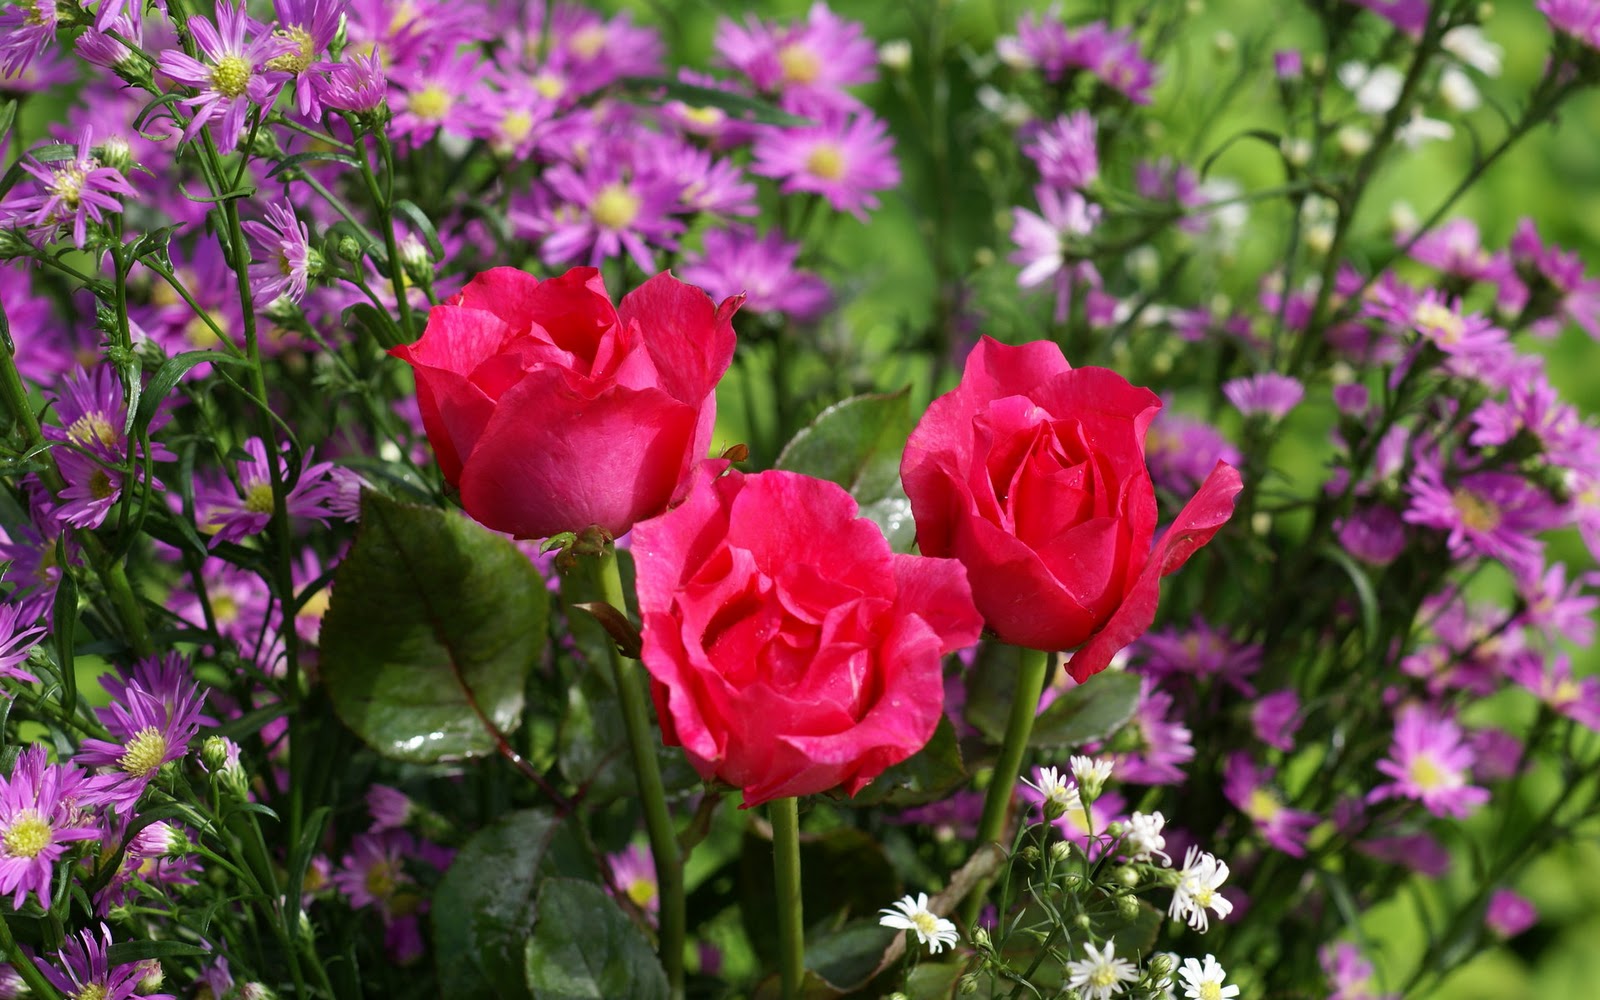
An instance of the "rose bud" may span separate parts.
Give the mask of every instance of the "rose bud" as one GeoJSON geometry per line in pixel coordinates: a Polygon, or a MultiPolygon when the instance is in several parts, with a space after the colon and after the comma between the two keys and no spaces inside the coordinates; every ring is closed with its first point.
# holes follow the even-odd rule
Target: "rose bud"
{"type": "Polygon", "coordinates": [[[458,295],[431,310],[422,338],[390,352],[413,366],[423,424],[447,482],[459,489],[463,508],[484,526],[525,538],[538,538],[598,525],[614,536],[627,532],[634,522],[661,513],[687,489],[692,468],[708,452],[715,419],[714,388],[731,362],[735,341],[731,320],[743,297],[714,306],[704,292],[665,273],[654,276],[613,308],[598,270],[578,267],[545,282],[513,268],[497,268],[477,275],[458,295]]]}
{"type": "Polygon", "coordinates": [[[1152,550],[1157,521],[1155,493],[1145,462],[1145,432],[1162,404],[1154,393],[1102,368],[1072,369],[1055,343],[1040,341],[1013,348],[985,336],[970,356],[957,389],[935,400],[910,436],[901,464],[902,480],[916,520],[918,548],[923,555],[956,558],[966,566],[979,610],[1000,639],[1019,646],[1051,651],[1078,648],[1067,669],[1078,682],[1105,668],[1117,651],[1142,634],[1153,622],[1161,577],[1177,569],[1227,521],[1242,483],[1238,471],[1220,461],[1152,550]]]}
{"type": "Polygon", "coordinates": [[[859,516],[855,500],[836,484],[785,471],[716,476],[721,462],[707,462],[683,504],[635,527],[632,542],[643,635],[642,661],[652,677],[657,713],[667,745],[681,745],[700,774],[744,789],[744,806],[841,787],[852,796],[888,767],[914,754],[930,740],[943,710],[942,657],[976,641],[983,626],[959,562],[895,554],[877,526],[859,516]]]}

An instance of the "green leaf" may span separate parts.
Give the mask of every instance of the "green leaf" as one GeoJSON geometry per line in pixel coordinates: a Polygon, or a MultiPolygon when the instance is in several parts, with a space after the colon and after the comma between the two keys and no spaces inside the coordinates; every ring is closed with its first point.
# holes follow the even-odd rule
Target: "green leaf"
{"type": "Polygon", "coordinates": [[[1366,649],[1369,654],[1374,651],[1379,639],[1379,608],[1377,596],[1370,579],[1364,569],[1345,552],[1336,546],[1328,545],[1321,548],[1321,554],[1344,570],[1355,589],[1360,608],[1366,649]]]}
{"type": "Polygon", "coordinates": [[[363,495],[361,524],[351,554],[340,564],[320,639],[323,679],[337,714],[355,733],[381,753],[394,759],[424,763],[494,753],[498,746],[488,724],[503,733],[516,727],[521,719],[527,675],[546,647],[549,594],[537,569],[512,542],[459,515],[432,508],[402,504],[368,491],[363,495]]]}
{"type": "Polygon", "coordinates": [[[882,964],[887,951],[902,932],[879,924],[875,916],[848,922],[836,931],[810,943],[805,952],[805,967],[842,992],[854,992],[867,985],[882,964]]]}
{"type": "Polygon", "coordinates": [[[248,367],[248,360],[222,352],[205,350],[196,350],[181,353],[165,360],[157,370],[141,393],[131,428],[134,434],[142,434],[154,418],[161,403],[183,376],[198,365],[207,363],[240,367],[248,367]]]}
{"type": "Polygon", "coordinates": [[[123,942],[111,945],[107,952],[106,961],[112,967],[150,959],[165,960],[206,956],[212,955],[210,950],[196,945],[174,940],[144,940],[123,942]]]}
{"type": "Polygon", "coordinates": [[[842,799],[840,805],[871,806],[884,805],[903,807],[923,804],[940,799],[967,780],[968,775],[963,764],[958,740],[949,719],[942,716],[933,736],[924,748],[906,760],[887,769],[852,798],[842,799]]]}
{"type": "Polygon", "coordinates": [[[766,101],[719,89],[691,84],[665,77],[626,77],[621,82],[623,86],[647,92],[634,97],[642,103],[660,104],[675,100],[696,108],[716,108],[735,118],[759,123],[792,127],[812,124],[811,120],[791,114],[766,101]]]}
{"type": "Polygon", "coordinates": [[[1104,933],[1115,941],[1115,954],[1128,956],[1148,955],[1153,947],[1166,917],[1165,911],[1160,910],[1141,898],[1136,914],[1129,920],[1114,914],[1104,919],[1104,933]]]}
{"type": "MultiPolygon", "coordinates": [[[[577,672],[566,687],[566,708],[558,717],[557,755],[562,774],[574,784],[585,788],[585,801],[594,806],[637,795],[638,780],[628,748],[628,737],[619,702],[609,678],[609,668],[595,661],[577,672]]],[[[664,786],[669,794],[698,787],[701,781],[680,750],[663,746],[658,738],[652,738],[664,786]]],[[[626,664],[624,669],[642,669],[636,664],[626,664]]]]}
{"type": "Polygon", "coordinates": [[[361,166],[361,161],[351,154],[332,150],[318,150],[293,154],[280,160],[267,174],[269,180],[306,163],[317,162],[334,162],[357,168],[361,166]]]}
{"type": "Polygon", "coordinates": [[[913,1000],[948,1000],[953,997],[965,967],[958,963],[939,963],[925,962],[917,965],[908,975],[904,993],[913,1000]]]}
{"type": "MultiPolygon", "coordinates": [[[[1017,647],[1002,643],[986,641],[980,645],[976,659],[967,673],[965,715],[967,721],[992,743],[999,743],[1003,738],[1020,669],[1020,653],[1017,647]]],[[[1046,684],[1050,683],[1051,677],[1047,675],[1046,684]]]]}
{"type": "Polygon", "coordinates": [[[538,919],[526,953],[526,984],[535,1000],[611,1000],[618,997],[633,1000],[666,1000],[671,995],[667,979],[644,932],[623,914],[616,901],[595,883],[566,878],[550,878],[544,884],[538,899],[538,919]]]}
{"type": "Polygon", "coordinates": [[[1029,743],[1036,747],[1074,747],[1105,738],[1128,722],[1137,707],[1140,690],[1140,678],[1134,674],[1108,671],[1092,677],[1082,684],[1060,694],[1036,719],[1029,743]]]}
{"type": "Polygon", "coordinates": [[[548,810],[527,810],[510,813],[467,840],[436,888],[431,912],[441,994],[458,1000],[530,998],[526,975],[528,941],[537,917],[540,885],[552,874],[591,872],[587,855],[577,837],[548,810]]]}
{"type": "Polygon", "coordinates": [[[914,422],[909,405],[909,390],[903,389],[895,393],[858,395],[831,406],[791,439],[777,459],[776,467],[828,480],[848,489],[861,506],[862,513],[880,526],[896,551],[909,551],[915,537],[915,526],[899,475],[901,456],[914,422]]]}

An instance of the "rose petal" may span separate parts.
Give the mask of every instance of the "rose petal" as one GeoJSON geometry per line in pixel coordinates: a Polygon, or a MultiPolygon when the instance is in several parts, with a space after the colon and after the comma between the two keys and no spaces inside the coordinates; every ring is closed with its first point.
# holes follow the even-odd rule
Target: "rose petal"
{"type": "Polygon", "coordinates": [[[735,344],[732,317],[744,300],[744,296],[731,297],[716,308],[703,290],[674,278],[669,272],[661,272],[624,297],[617,310],[624,326],[636,321],[651,334],[644,341],[658,373],[661,387],[680,401],[695,403],[708,396],[731,364],[735,344]]]}
{"type": "Polygon", "coordinates": [[[1235,497],[1243,489],[1242,479],[1237,470],[1223,462],[1219,462],[1162,537],[1136,581],[1115,613],[1072,657],[1067,666],[1069,674],[1080,683],[1106,667],[1115,654],[1145,632],[1153,622],[1159,598],[1160,577],[1176,570],[1196,551],[1210,540],[1233,513],[1235,497]]]}

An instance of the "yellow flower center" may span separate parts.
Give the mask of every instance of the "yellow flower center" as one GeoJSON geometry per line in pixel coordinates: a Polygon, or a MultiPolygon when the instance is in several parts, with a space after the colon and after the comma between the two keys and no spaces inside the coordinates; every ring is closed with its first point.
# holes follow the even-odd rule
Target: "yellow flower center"
{"type": "Polygon", "coordinates": [[[590,213],[596,223],[606,229],[619,230],[625,228],[637,217],[641,204],[640,199],[629,190],[627,186],[619,182],[614,182],[603,187],[590,206],[590,213]]]}
{"type": "Polygon", "coordinates": [[[930,912],[923,910],[912,915],[910,919],[922,936],[929,939],[934,936],[938,929],[938,918],[930,912]]]}
{"type": "Polygon", "coordinates": [[[694,107],[684,106],[681,112],[683,116],[693,123],[705,127],[711,127],[720,123],[723,119],[723,114],[719,109],[711,107],[694,107]]]}
{"type": "Polygon", "coordinates": [[[92,497],[96,500],[104,500],[113,496],[116,490],[105,470],[97,468],[91,474],[89,484],[89,490],[92,497]]]}
{"type": "Polygon", "coordinates": [[[1465,488],[1459,488],[1452,493],[1452,501],[1460,516],[1462,522],[1468,529],[1478,532],[1491,532],[1499,527],[1502,517],[1500,509],[1491,502],[1465,488]]]}
{"type": "Polygon", "coordinates": [[[1552,704],[1558,706],[1565,706],[1577,701],[1580,697],[1581,690],[1577,682],[1569,677],[1559,681],[1552,692],[1549,699],[1552,704]]]}
{"type": "Polygon", "coordinates": [[[55,171],[49,189],[51,194],[61,199],[67,208],[76,210],[81,200],[82,190],[87,178],[86,172],[73,165],[55,171]]]}
{"type": "Polygon", "coordinates": [[[535,91],[547,99],[555,99],[561,96],[566,88],[565,82],[559,77],[547,72],[540,72],[530,82],[535,91]]]}
{"type": "MultiPolygon", "coordinates": [[[[195,349],[203,349],[211,347],[219,343],[219,338],[212,326],[206,322],[206,318],[197,315],[192,317],[184,326],[184,336],[195,349]]],[[[223,317],[218,312],[208,310],[208,318],[218,327],[224,327],[223,317]]]]}
{"type": "Polygon", "coordinates": [[[830,181],[839,181],[845,174],[845,160],[842,150],[835,145],[824,143],[815,147],[808,156],[806,162],[806,170],[814,176],[830,181]]]}
{"type": "Polygon", "coordinates": [[[81,447],[87,447],[94,443],[113,448],[117,443],[118,436],[110,422],[103,413],[91,412],[80,417],[67,428],[68,439],[81,447]]]}
{"type": "Polygon", "coordinates": [[[92,982],[85,985],[73,995],[72,1000],[104,1000],[108,995],[108,988],[101,984],[92,982]]]}
{"type": "Polygon", "coordinates": [[[628,886],[626,892],[630,900],[642,909],[657,895],[657,886],[655,882],[641,878],[632,881],[628,886]]]}
{"type": "Polygon", "coordinates": [[[393,895],[396,885],[395,874],[391,865],[388,861],[380,861],[371,866],[366,873],[364,882],[366,890],[377,899],[387,899],[393,895]]]}
{"type": "Polygon", "coordinates": [[[154,726],[149,726],[139,731],[126,745],[124,754],[118,759],[118,764],[124,771],[136,777],[148,776],[160,767],[168,751],[168,743],[162,733],[154,726]]]}
{"type": "Polygon", "coordinates": [[[601,25],[592,25],[578,31],[571,36],[568,42],[569,49],[582,59],[586,60],[594,58],[604,46],[607,39],[606,29],[601,25]]]}
{"type": "Polygon", "coordinates": [[[53,842],[53,828],[37,811],[29,809],[21,812],[0,838],[6,852],[10,857],[34,858],[53,842]]]}
{"type": "Polygon", "coordinates": [[[1199,993],[1199,1000],[1221,1000],[1222,996],[1221,984],[1215,981],[1207,981],[1200,986],[1199,993]]]}
{"type": "Polygon", "coordinates": [[[519,109],[508,112],[502,119],[500,125],[500,131],[503,139],[512,144],[520,143],[531,132],[533,124],[533,117],[528,112],[519,109]]]}
{"type": "Polygon", "coordinates": [[[1420,304],[1413,310],[1412,320],[1418,329],[1432,334],[1435,340],[1445,345],[1453,345],[1459,342],[1465,331],[1465,322],[1450,309],[1440,303],[1428,301],[1420,304]]]}
{"type": "Polygon", "coordinates": [[[211,72],[211,85],[213,90],[226,98],[237,98],[244,94],[250,81],[252,74],[250,63],[239,55],[227,55],[218,60],[211,72]]]}
{"type": "Polygon", "coordinates": [[[1200,886],[1192,895],[1196,903],[1202,908],[1210,908],[1215,898],[1215,892],[1211,887],[1200,886]]]}
{"type": "Polygon", "coordinates": [[[820,74],[822,66],[821,60],[813,51],[797,43],[792,43],[782,46],[777,57],[786,83],[805,85],[814,82],[820,74]]]}
{"type": "Polygon", "coordinates": [[[296,616],[300,618],[320,620],[325,614],[330,606],[331,596],[331,589],[324,588],[306,600],[302,605],[296,616]]]}
{"type": "Polygon", "coordinates": [[[1092,987],[1103,989],[1114,986],[1118,981],[1115,969],[1109,965],[1101,965],[1092,972],[1089,981],[1092,987]]]}
{"type": "Polygon", "coordinates": [[[1446,785],[1446,775],[1430,754],[1420,754],[1411,762],[1408,773],[1412,783],[1424,790],[1431,790],[1446,785]]]}
{"type": "Polygon", "coordinates": [[[296,46],[295,50],[276,57],[266,64],[269,69],[291,73],[297,75],[306,71],[312,62],[314,54],[314,40],[304,27],[295,24],[286,29],[281,29],[276,33],[281,37],[286,38],[296,46]]]}
{"type": "Polygon", "coordinates": [[[231,595],[225,594],[219,594],[211,600],[213,615],[219,623],[230,622],[236,619],[239,613],[239,608],[237,603],[231,595]]]}
{"type": "Polygon", "coordinates": [[[1264,788],[1259,787],[1252,790],[1246,811],[1253,820],[1259,823],[1270,823],[1283,811],[1283,807],[1272,792],[1264,788]]]}
{"type": "Polygon", "coordinates": [[[449,112],[453,104],[453,99],[450,94],[437,84],[429,84],[410,97],[409,108],[416,117],[425,121],[442,121],[449,112]]]}
{"type": "Polygon", "coordinates": [[[42,27],[47,24],[43,11],[37,2],[30,0],[23,0],[21,5],[24,9],[24,24],[29,27],[42,27]]]}
{"type": "Polygon", "coordinates": [[[244,507],[249,512],[259,514],[271,514],[275,509],[275,503],[271,484],[266,482],[259,482],[249,487],[244,498],[244,507]]]}

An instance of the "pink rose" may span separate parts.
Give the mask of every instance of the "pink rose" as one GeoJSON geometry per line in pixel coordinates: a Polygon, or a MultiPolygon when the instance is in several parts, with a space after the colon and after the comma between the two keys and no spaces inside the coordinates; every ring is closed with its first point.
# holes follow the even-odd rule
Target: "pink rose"
{"type": "Polygon", "coordinates": [[[683,505],[635,527],[632,542],[643,631],[642,661],[650,673],[665,743],[683,746],[698,772],[744,789],[744,806],[843,787],[853,795],[884,770],[914,754],[930,740],[943,710],[942,656],[976,641],[982,628],[963,570],[956,561],[895,554],[875,524],[860,517],[853,497],[833,483],[783,471],[716,476],[716,463],[706,463],[683,505]]]}
{"type": "Polygon", "coordinates": [[[431,310],[423,337],[390,352],[413,366],[423,424],[447,482],[459,488],[463,508],[485,526],[529,539],[599,525],[616,537],[638,520],[659,514],[686,490],[692,469],[709,448],[715,417],[714,388],[730,363],[736,339],[730,322],[743,297],[714,306],[705,293],[662,272],[612,306],[598,270],[578,267],[545,282],[513,268],[497,268],[477,275],[458,295],[431,310]]]}
{"type": "Polygon", "coordinates": [[[910,437],[901,463],[902,480],[913,507],[919,549],[924,555],[954,557],[966,565],[979,610],[1002,641],[1047,651],[1079,647],[1068,668],[1078,682],[1105,668],[1117,651],[1142,634],[1153,622],[1162,576],[1175,570],[1227,521],[1242,483],[1236,470],[1220,461],[1152,551],[1157,522],[1155,494],[1145,462],[1145,433],[1162,404],[1156,395],[1103,368],[1072,369],[1055,343],[1040,341],[1012,348],[985,337],[970,355],[958,388],[934,401],[910,437]]]}

